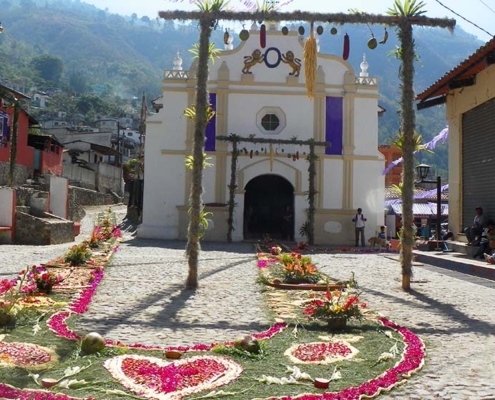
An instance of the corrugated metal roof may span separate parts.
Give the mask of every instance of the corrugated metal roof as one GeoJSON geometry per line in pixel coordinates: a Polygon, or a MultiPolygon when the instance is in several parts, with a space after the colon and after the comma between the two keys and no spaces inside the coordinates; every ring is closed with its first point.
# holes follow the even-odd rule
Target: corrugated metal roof
{"type": "MultiPolygon", "coordinates": [[[[436,201],[437,193],[437,189],[428,189],[414,187],[413,192],[413,199],[421,199],[426,201],[430,200],[431,201],[436,201]]],[[[385,187],[385,193],[386,205],[388,201],[397,199],[399,200],[401,199],[401,195],[399,191],[394,187],[385,187]]],[[[442,186],[441,199],[443,201],[448,201],[449,196],[448,195],[448,184],[442,186]]]]}
{"type": "MultiPolygon", "coordinates": [[[[415,217],[422,216],[432,216],[436,215],[436,203],[413,203],[413,214],[415,217]]],[[[400,203],[390,204],[390,206],[393,212],[398,215],[402,215],[402,204],[400,203]]],[[[448,204],[442,204],[441,210],[442,216],[448,215],[448,204]]]]}
{"type": "Polygon", "coordinates": [[[495,37],[484,45],[454,68],[448,72],[429,87],[418,95],[417,95],[416,100],[424,101],[436,97],[442,96],[449,92],[449,88],[448,85],[451,81],[469,78],[474,76],[489,66],[485,58],[490,55],[494,56],[495,46],[495,37]]]}

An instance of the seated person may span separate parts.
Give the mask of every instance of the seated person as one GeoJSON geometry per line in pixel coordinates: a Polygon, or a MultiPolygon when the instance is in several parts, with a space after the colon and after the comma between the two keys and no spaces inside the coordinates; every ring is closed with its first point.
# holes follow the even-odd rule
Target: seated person
{"type": "Polygon", "coordinates": [[[478,240],[481,235],[486,224],[486,220],[484,214],[483,216],[483,211],[482,207],[478,206],[475,210],[475,216],[473,220],[473,224],[468,228],[464,228],[464,232],[466,235],[468,241],[468,245],[478,245],[478,240]]]}
{"type": "Polygon", "coordinates": [[[473,256],[473,258],[479,258],[483,259],[485,254],[491,254],[495,249],[491,250],[490,241],[492,241],[491,245],[495,245],[495,221],[489,220],[486,227],[483,231],[481,235],[480,242],[480,247],[477,252],[473,256]]]}
{"type": "Polygon", "coordinates": [[[390,244],[387,240],[385,230],[385,226],[381,226],[380,228],[380,232],[378,233],[377,237],[371,238],[369,241],[372,246],[377,245],[381,247],[386,247],[387,249],[390,248],[390,244]]]}

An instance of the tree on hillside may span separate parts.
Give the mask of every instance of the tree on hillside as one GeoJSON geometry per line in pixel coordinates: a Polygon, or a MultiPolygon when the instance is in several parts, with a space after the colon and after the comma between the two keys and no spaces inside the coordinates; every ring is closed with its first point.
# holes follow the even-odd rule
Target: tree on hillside
{"type": "Polygon", "coordinates": [[[42,55],[32,59],[31,64],[35,71],[37,72],[38,76],[46,81],[57,83],[59,82],[63,72],[64,66],[63,61],[59,58],[54,56],[48,55],[42,55]]]}
{"type": "Polygon", "coordinates": [[[78,94],[82,94],[87,92],[89,88],[88,80],[84,73],[80,71],[76,72],[72,72],[69,76],[69,83],[74,92],[78,94]]]}
{"type": "Polygon", "coordinates": [[[151,21],[150,18],[148,16],[142,16],[140,20],[144,23],[148,25],[152,24],[151,23],[151,21]]]}

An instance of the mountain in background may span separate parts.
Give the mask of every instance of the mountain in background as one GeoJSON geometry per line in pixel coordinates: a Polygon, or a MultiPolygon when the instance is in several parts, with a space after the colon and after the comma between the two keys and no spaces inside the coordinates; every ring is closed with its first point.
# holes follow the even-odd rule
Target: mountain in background
{"type": "MultiPolygon", "coordinates": [[[[183,59],[183,69],[188,69],[193,57],[188,51],[198,40],[198,30],[195,23],[177,23],[162,20],[156,16],[122,16],[110,13],[78,0],[0,0],[1,10],[0,19],[5,30],[0,36],[0,80],[28,91],[33,88],[44,89],[51,86],[70,92],[83,95],[89,93],[110,97],[115,96],[121,99],[139,98],[142,92],[146,92],[149,99],[159,96],[164,69],[172,69],[174,57],[178,51],[183,59]],[[47,82],[40,79],[33,67],[33,60],[47,54],[63,61],[63,70],[59,82],[47,82]]],[[[379,41],[385,32],[382,26],[351,25],[337,26],[338,34],[330,35],[330,24],[324,24],[325,32],[320,38],[320,52],[341,56],[344,33],[349,33],[351,44],[349,62],[358,74],[364,53],[369,64],[369,75],[378,77],[381,97],[378,103],[388,111],[380,118],[379,143],[389,144],[399,130],[399,117],[400,83],[398,74],[400,62],[390,53],[397,47],[398,41],[393,28],[389,27],[390,38],[385,45],[379,45],[374,51],[368,48],[367,43],[372,33],[379,41]]],[[[415,28],[414,34],[419,60],[416,64],[415,85],[416,94],[421,92],[475,51],[484,42],[458,28],[452,33],[438,28],[415,28]]],[[[417,131],[423,135],[423,141],[429,140],[445,127],[445,109],[441,106],[417,112],[417,131]]],[[[419,161],[437,165],[440,172],[447,170],[447,146],[439,146],[432,155],[424,153],[419,161]]],[[[212,40],[222,49],[224,28],[220,26],[212,35],[212,40]]],[[[234,46],[239,44],[238,34],[235,34],[234,46]]],[[[289,29],[297,29],[297,25],[291,25],[289,29]]]]}

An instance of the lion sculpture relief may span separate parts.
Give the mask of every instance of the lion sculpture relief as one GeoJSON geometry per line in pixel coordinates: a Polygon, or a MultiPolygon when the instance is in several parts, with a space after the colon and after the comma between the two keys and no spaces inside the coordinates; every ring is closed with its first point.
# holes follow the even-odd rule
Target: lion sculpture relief
{"type": "Polygon", "coordinates": [[[293,76],[298,77],[300,73],[301,64],[301,60],[300,59],[295,57],[293,52],[291,51],[287,51],[286,54],[282,54],[282,62],[289,65],[292,69],[292,70],[293,71],[288,74],[293,76]]]}
{"type": "Polygon", "coordinates": [[[244,68],[242,69],[242,73],[245,74],[251,74],[253,73],[249,70],[255,65],[264,62],[264,56],[259,49],[255,49],[252,54],[251,56],[244,56],[244,68]]]}

